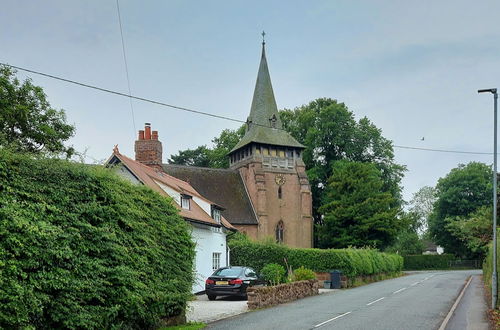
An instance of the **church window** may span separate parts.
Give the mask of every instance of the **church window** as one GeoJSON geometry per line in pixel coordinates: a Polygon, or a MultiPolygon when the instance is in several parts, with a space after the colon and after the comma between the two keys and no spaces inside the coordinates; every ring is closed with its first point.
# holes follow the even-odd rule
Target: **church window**
{"type": "Polygon", "coordinates": [[[269,149],[267,147],[263,147],[263,151],[262,149],[263,153],[263,155],[267,156],[268,154],[269,156],[269,149]]]}
{"type": "Polygon", "coordinates": [[[276,153],[276,149],[274,148],[270,148],[270,152],[271,156],[274,156],[275,158],[277,151],[276,153]]]}
{"type": "Polygon", "coordinates": [[[261,153],[260,146],[256,146],[255,151],[256,154],[259,155],[261,153]]]}
{"type": "Polygon", "coordinates": [[[288,158],[292,158],[293,156],[293,150],[287,150],[286,153],[286,157],[288,158]]]}
{"type": "Polygon", "coordinates": [[[279,152],[279,157],[283,157],[281,158],[285,157],[285,153],[283,149],[280,149],[279,152]]]}
{"type": "Polygon", "coordinates": [[[282,199],[282,188],[280,185],[278,188],[278,198],[281,199],[282,199]]]}
{"type": "Polygon", "coordinates": [[[276,242],[281,243],[285,242],[284,241],[284,226],[283,221],[280,220],[276,227],[276,242]]]}

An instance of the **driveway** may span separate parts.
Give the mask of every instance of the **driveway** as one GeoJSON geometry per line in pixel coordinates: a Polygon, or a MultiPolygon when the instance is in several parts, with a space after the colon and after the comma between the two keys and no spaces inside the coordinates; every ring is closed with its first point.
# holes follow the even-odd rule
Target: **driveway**
{"type": "Polygon", "coordinates": [[[202,322],[207,323],[244,313],[248,311],[247,300],[237,297],[219,297],[214,301],[209,301],[206,295],[199,295],[195,301],[189,301],[186,316],[188,322],[202,322]]]}

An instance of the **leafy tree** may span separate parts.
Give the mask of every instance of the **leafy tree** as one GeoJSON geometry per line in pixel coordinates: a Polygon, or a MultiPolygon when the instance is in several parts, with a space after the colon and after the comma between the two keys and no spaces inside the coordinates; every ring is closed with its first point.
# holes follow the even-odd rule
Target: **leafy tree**
{"type": "Polygon", "coordinates": [[[422,240],[419,236],[418,231],[420,219],[419,215],[413,212],[406,212],[401,215],[401,220],[403,228],[398,233],[394,242],[391,246],[386,249],[386,253],[387,252],[397,253],[403,255],[408,255],[421,254],[424,249],[424,245],[422,240]]]}
{"type": "Polygon", "coordinates": [[[333,163],[332,174],[328,181],[323,200],[324,202],[319,211],[324,214],[323,225],[317,226],[318,242],[320,248],[342,248],[350,246],[358,247],[369,246],[380,248],[385,248],[394,240],[402,225],[401,221],[397,216],[399,210],[396,199],[390,192],[384,191],[384,183],[381,171],[372,163],[353,162],[343,160],[333,163]]]}
{"type": "Polygon", "coordinates": [[[215,137],[212,141],[214,145],[211,149],[205,146],[201,146],[195,149],[190,149],[182,150],[176,155],[172,155],[168,162],[173,164],[204,167],[219,168],[229,168],[229,159],[227,155],[243,136],[245,132],[245,126],[242,126],[236,130],[224,129],[218,137],[215,137]]]}
{"type": "Polygon", "coordinates": [[[492,197],[492,183],[491,185],[492,172],[489,166],[483,163],[477,162],[471,162],[466,165],[461,164],[456,168],[452,169],[444,178],[439,179],[436,188],[436,201],[431,215],[429,219],[429,229],[431,237],[438,244],[444,247],[445,252],[455,254],[459,256],[469,256],[472,252],[463,241],[453,235],[450,229],[450,224],[461,219],[466,218],[472,213],[476,211],[483,206],[490,205],[492,197]]]}
{"type": "Polygon", "coordinates": [[[27,79],[22,82],[15,76],[16,71],[7,66],[0,66],[0,146],[9,148],[18,152],[41,153],[57,155],[63,154],[69,157],[74,153],[73,147],[67,147],[63,144],[73,135],[75,130],[74,126],[67,124],[64,110],[57,110],[51,107],[42,88],[38,86],[33,85],[31,79],[27,79]]]}
{"type": "Polygon", "coordinates": [[[365,117],[356,122],[353,114],[346,105],[329,98],[321,98],[293,110],[286,109],[280,113],[285,129],[300,142],[306,146],[303,155],[312,189],[313,199],[313,215],[316,223],[321,225],[323,217],[319,209],[321,205],[323,193],[333,170],[332,164],[339,160],[348,160],[358,162],[374,163],[379,170],[382,182],[382,191],[387,192],[394,197],[391,201],[395,207],[402,204],[400,183],[405,167],[395,163],[392,142],[383,137],[381,131],[365,117]]]}
{"type": "Polygon", "coordinates": [[[415,220],[413,223],[413,228],[421,237],[425,234],[428,228],[428,220],[433,210],[433,206],[436,200],[436,188],[428,186],[424,186],[415,193],[409,203],[409,208],[410,212],[414,215],[415,220]]]}
{"type": "Polygon", "coordinates": [[[483,258],[486,254],[488,250],[488,245],[492,240],[492,206],[483,206],[466,217],[452,218],[446,218],[447,223],[445,227],[451,234],[463,242],[472,253],[479,258],[483,258]]]}

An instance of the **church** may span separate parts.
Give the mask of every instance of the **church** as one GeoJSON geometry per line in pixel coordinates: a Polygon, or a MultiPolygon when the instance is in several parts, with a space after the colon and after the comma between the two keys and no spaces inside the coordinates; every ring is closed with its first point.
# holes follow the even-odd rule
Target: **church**
{"type": "Polygon", "coordinates": [[[311,248],[313,244],[313,227],[311,190],[302,156],[303,146],[283,129],[274,95],[265,52],[265,42],[263,42],[259,69],[249,116],[246,125],[246,133],[228,155],[230,163],[230,169],[216,169],[166,164],[162,164],[163,171],[188,183],[204,196],[223,207],[222,214],[236,229],[254,239],[275,238],[277,242],[293,247],[311,248]]]}

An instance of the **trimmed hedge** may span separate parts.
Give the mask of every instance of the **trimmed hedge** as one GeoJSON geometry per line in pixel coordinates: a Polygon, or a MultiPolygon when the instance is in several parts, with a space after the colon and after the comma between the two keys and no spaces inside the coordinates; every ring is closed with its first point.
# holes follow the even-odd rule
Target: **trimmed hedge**
{"type": "MultiPolygon", "coordinates": [[[[488,251],[483,263],[483,277],[484,283],[488,291],[491,292],[493,268],[492,256],[493,254],[493,245],[491,240],[488,246],[488,251]]],[[[500,269],[500,259],[498,256],[500,256],[500,231],[497,230],[497,270],[500,269]]],[[[499,287],[500,281],[500,277],[497,277],[497,288],[499,287]]],[[[497,301],[497,309],[500,305],[500,298],[497,301]]]]}
{"type": "Polygon", "coordinates": [[[323,249],[291,248],[280,244],[270,243],[262,243],[245,240],[233,240],[229,242],[231,250],[231,264],[248,266],[261,270],[266,264],[273,263],[281,264],[286,267],[284,260],[285,258],[289,266],[295,269],[302,266],[310,269],[316,272],[327,272],[333,269],[337,269],[342,271],[345,276],[352,277],[363,275],[369,275],[390,272],[398,272],[402,270],[403,265],[403,261],[402,257],[394,254],[383,253],[372,249],[323,249]]]}
{"type": "Polygon", "coordinates": [[[450,261],[455,260],[455,256],[451,254],[444,254],[440,255],[410,255],[404,256],[404,270],[414,270],[437,269],[450,269],[450,261]]]}
{"type": "Polygon", "coordinates": [[[54,159],[35,159],[29,156],[12,154],[0,148],[0,328],[18,328],[57,329],[61,328],[130,329],[146,329],[157,327],[162,319],[182,314],[190,296],[193,274],[194,245],[191,240],[188,226],[168,200],[144,186],[135,186],[119,178],[108,170],[98,167],[81,165],[54,159]]]}

